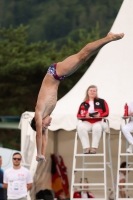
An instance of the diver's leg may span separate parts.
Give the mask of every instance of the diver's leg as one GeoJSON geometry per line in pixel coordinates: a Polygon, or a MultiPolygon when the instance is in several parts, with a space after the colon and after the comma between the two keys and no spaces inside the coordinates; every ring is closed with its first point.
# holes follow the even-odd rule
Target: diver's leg
{"type": "Polygon", "coordinates": [[[109,34],[105,37],[96,41],[89,43],[82,49],[81,50],[81,51],[74,55],[70,56],[63,61],[58,63],[57,64],[56,68],[56,72],[59,77],[65,75],[69,75],[76,71],[79,67],[93,55],[99,51],[103,46],[110,42],[117,40],[122,39],[124,35],[123,33],[118,34],[108,33],[109,34]]]}

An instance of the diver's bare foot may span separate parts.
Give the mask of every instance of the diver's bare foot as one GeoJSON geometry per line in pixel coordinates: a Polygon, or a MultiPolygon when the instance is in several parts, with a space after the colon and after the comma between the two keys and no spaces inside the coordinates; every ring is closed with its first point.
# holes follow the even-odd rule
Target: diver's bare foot
{"type": "Polygon", "coordinates": [[[124,33],[115,34],[111,32],[110,31],[107,35],[108,38],[109,36],[110,41],[113,41],[121,39],[124,37],[124,33]]]}

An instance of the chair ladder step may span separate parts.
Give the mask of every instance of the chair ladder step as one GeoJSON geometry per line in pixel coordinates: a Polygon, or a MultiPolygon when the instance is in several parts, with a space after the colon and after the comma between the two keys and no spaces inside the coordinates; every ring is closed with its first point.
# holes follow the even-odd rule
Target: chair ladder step
{"type": "MultiPolygon", "coordinates": [[[[108,200],[105,198],[93,198],[96,200],[108,200]]],[[[88,198],[80,198],[80,200],[88,200],[88,198]]],[[[79,200],[79,198],[73,198],[70,200],[79,200]]],[[[128,200],[129,200],[129,199],[128,198],[128,200]]]]}
{"type": "Polygon", "coordinates": [[[133,153],[120,153],[120,156],[133,156],[133,153]]]}
{"type": "Polygon", "coordinates": [[[88,169],[84,168],[75,168],[74,172],[75,171],[104,171],[104,168],[86,168],[88,169]]]}
{"type": "Polygon", "coordinates": [[[74,183],[73,186],[85,186],[83,185],[88,186],[104,186],[106,184],[102,183],[86,183],[88,184],[80,183],[74,183]]]}
{"type": "Polygon", "coordinates": [[[120,183],[117,185],[121,186],[119,185],[128,186],[133,186],[133,183],[120,183]]]}
{"type": "Polygon", "coordinates": [[[99,153],[97,154],[77,154],[74,156],[79,157],[92,157],[105,156],[103,153],[99,153]]]}
{"type": "MultiPolygon", "coordinates": [[[[90,162],[92,163],[88,162],[85,162],[84,165],[104,165],[104,162],[90,162]]],[[[106,162],[106,165],[110,165],[110,163],[108,162],[106,162]]]]}

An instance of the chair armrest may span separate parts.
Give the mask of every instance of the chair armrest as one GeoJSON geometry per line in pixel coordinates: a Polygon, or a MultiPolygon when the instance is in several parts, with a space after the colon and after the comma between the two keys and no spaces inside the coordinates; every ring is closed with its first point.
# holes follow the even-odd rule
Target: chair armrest
{"type": "Polygon", "coordinates": [[[103,122],[106,122],[108,126],[108,131],[106,131],[106,133],[110,133],[110,129],[109,122],[108,118],[102,118],[102,128],[104,131],[103,122]]]}
{"type": "Polygon", "coordinates": [[[124,119],[125,125],[131,120],[131,116],[123,116],[121,117],[120,126],[120,130],[122,133],[122,123],[124,119]]]}

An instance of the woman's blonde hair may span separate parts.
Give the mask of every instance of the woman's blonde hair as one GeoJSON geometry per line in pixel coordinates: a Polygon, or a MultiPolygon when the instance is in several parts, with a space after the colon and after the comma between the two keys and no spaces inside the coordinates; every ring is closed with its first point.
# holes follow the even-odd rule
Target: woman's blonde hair
{"type": "MultiPolygon", "coordinates": [[[[86,95],[84,99],[84,101],[89,100],[88,92],[90,88],[96,88],[96,90],[98,90],[96,85],[90,85],[87,89],[86,91],[86,95]]],[[[96,95],[96,98],[98,98],[98,95],[96,95]]]]}

